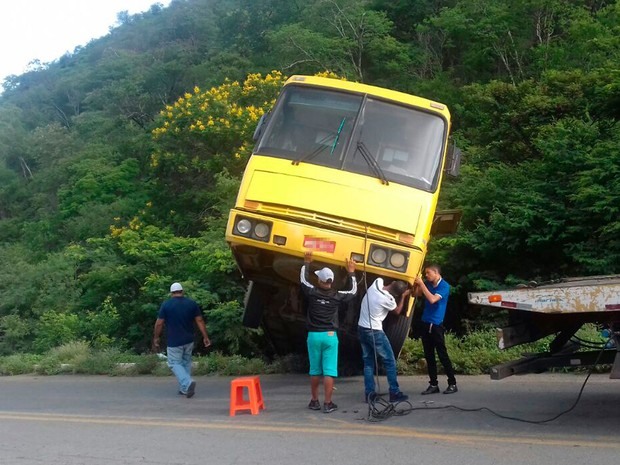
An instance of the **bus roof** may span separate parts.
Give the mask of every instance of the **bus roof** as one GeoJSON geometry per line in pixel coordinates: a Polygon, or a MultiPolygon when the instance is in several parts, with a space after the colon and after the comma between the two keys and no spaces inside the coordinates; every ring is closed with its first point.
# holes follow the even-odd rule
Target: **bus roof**
{"type": "Polygon", "coordinates": [[[447,121],[450,121],[450,113],[446,105],[420,97],[401,92],[370,85],[330,78],[314,76],[298,75],[293,75],[286,81],[285,85],[290,85],[292,84],[325,87],[357,93],[368,94],[398,103],[402,103],[442,114],[447,121]]]}

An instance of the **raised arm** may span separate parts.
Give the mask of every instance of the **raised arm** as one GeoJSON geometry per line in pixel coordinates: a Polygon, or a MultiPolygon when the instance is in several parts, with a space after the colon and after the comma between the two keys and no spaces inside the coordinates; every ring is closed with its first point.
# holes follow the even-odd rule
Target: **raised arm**
{"type": "Polygon", "coordinates": [[[309,278],[309,266],[312,261],[312,251],[306,251],[304,257],[304,263],[301,268],[300,273],[300,282],[302,286],[302,290],[305,294],[309,289],[311,289],[315,287],[310,283],[309,278]]]}
{"type": "Polygon", "coordinates": [[[356,265],[354,261],[347,258],[345,259],[347,272],[347,283],[344,290],[339,291],[339,295],[343,295],[346,296],[347,300],[352,299],[357,293],[357,282],[355,274],[355,269],[356,265]]]}
{"type": "Polygon", "coordinates": [[[406,299],[411,293],[411,289],[406,289],[401,295],[398,303],[396,308],[392,312],[396,315],[400,315],[404,307],[404,302],[405,304],[406,299]]]}
{"type": "Polygon", "coordinates": [[[418,295],[422,295],[432,304],[437,302],[443,297],[439,294],[432,294],[428,289],[425,283],[420,277],[416,277],[415,282],[417,290],[420,294],[418,295]]]}

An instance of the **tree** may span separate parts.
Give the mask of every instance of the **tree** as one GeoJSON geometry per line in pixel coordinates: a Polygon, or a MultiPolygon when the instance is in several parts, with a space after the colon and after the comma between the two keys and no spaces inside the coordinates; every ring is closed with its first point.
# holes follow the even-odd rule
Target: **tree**
{"type": "Polygon", "coordinates": [[[350,0],[321,0],[309,4],[304,13],[304,22],[286,25],[269,35],[270,45],[281,59],[281,67],[285,70],[300,70],[313,73],[319,70],[330,70],[340,75],[362,82],[367,82],[371,75],[382,76],[399,69],[407,64],[408,58],[405,47],[390,36],[392,24],[384,13],[370,10],[369,3],[350,0]]]}
{"type": "Polygon", "coordinates": [[[584,73],[579,71],[561,72],[546,72],[538,82],[527,81],[515,86],[498,83],[471,87],[464,105],[466,111],[461,135],[467,142],[468,162],[461,180],[444,191],[450,203],[463,208],[463,227],[456,241],[451,244],[454,254],[452,261],[463,266],[463,275],[470,270],[492,270],[497,279],[505,279],[511,275],[525,279],[572,275],[606,274],[618,271],[620,249],[612,234],[618,229],[616,183],[619,151],[617,147],[618,122],[609,118],[605,102],[615,99],[607,72],[584,73]]]}
{"type": "Polygon", "coordinates": [[[156,195],[153,200],[165,211],[184,211],[184,217],[165,215],[170,222],[185,231],[197,231],[213,205],[209,200],[209,194],[215,183],[215,176],[224,171],[239,177],[251,152],[252,135],[258,120],[274,103],[283,83],[284,78],[280,72],[272,72],[264,77],[259,74],[250,74],[243,83],[229,81],[205,91],[196,87],[171,105],[167,105],[161,114],[153,134],[158,146],[151,158],[151,167],[157,180],[156,195]]]}

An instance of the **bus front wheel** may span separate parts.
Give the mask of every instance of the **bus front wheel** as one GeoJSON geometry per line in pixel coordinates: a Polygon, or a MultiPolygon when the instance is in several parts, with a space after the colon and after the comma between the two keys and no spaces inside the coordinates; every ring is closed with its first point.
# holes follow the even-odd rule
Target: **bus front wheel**
{"type": "Polygon", "coordinates": [[[260,283],[250,281],[246,293],[244,301],[244,306],[245,308],[242,320],[244,326],[255,329],[259,327],[262,319],[267,300],[269,298],[270,286],[260,283]]]}
{"type": "Polygon", "coordinates": [[[390,342],[395,356],[397,359],[402,349],[405,341],[409,334],[411,323],[413,316],[413,312],[408,316],[403,316],[389,315],[384,322],[384,331],[390,342]]]}

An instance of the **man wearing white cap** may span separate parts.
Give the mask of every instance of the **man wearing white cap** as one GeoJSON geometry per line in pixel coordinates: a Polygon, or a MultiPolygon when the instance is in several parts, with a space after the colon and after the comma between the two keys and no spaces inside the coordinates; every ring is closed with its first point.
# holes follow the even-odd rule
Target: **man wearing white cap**
{"type": "Polygon", "coordinates": [[[204,346],[208,348],[211,344],[208,336],[201,310],[196,302],[184,296],[183,288],[180,283],[176,282],[171,285],[170,290],[172,297],[161,305],[154,328],[153,348],[158,352],[160,336],[164,325],[166,329],[167,351],[167,362],[179,382],[179,393],[190,399],[194,394],[196,383],[191,377],[192,359],[192,352],[194,344],[194,322],[202,333],[204,346]]]}
{"type": "Polygon", "coordinates": [[[333,271],[326,267],[314,272],[318,279],[317,288],[309,282],[309,266],[312,260],[312,253],[307,251],[300,275],[301,289],[307,300],[307,324],[308,334],[307,343],[310,365],[309,373],[311,377],[311,400],[307,408],[320,411],[321,407],[318,397],[321,376],[323,377],[324,391],[325,395],[323,409],[324,413],[329,413],[337,409],[336,404],[332,402],[332,395],[334,383],[334,378],[338,376],[337,366],[338,360],[338,339],[337,335],[338,321],[338,310],[341,303],[350,301],[355,298],[357,287],[355,273],[355,261],[346,259],[346,267],[348,274],[347,284],[343,290],[337,291],[331,288],[335,277],[333,271]]]}

